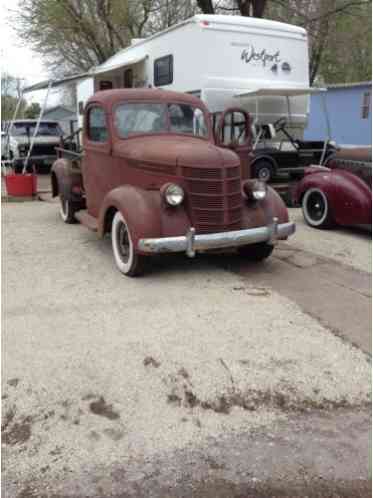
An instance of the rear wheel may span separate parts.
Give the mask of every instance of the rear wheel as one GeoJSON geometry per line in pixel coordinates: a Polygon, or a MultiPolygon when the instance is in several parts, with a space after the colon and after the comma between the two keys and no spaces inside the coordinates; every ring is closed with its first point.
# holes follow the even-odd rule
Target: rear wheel
{"type": "Polygon", "coordinates": [[[264,160],[260,160],[254,164],[253,167],[253,176],[263,181],[268,182],[273,178],[275,172],[274,169],[273,165],[268,161],[264,160]]]}
{"type": "Polygon", "coordinates": [[[116,265],[120,272],[127,276],[133,277],[141,274],[144,269],[144,262],[145,258],[137,253],[135,249],[127,223],[122,214],[118,210],[113,219],[111,233],[113,253],[116,265]]]}
{"type": "Polygon", "coordinates": [[[264,243],[259,243],[243,246],[238,249],[239,254],[247,259],[246,260],[259,262],[267,258],[272,254],[274,247],[272,244],[264,243]]]}
{"type": "Polygon", "coordinates": [[[334,225],[334,221],[327,196],[322,190],[315,188],[307,190],[302,199],[302,210],[305,221],[311,226],[317,228],[329,228],[334,225]]]}
{"type": "Polygon", "coordinates": [[[75,205],[72,201],[65,199],[61,194],[60,197],[60,215],[62,219],[65,223],[70,224],[76,223],[75,214],[77,210],[77,209],[75,205]]]}

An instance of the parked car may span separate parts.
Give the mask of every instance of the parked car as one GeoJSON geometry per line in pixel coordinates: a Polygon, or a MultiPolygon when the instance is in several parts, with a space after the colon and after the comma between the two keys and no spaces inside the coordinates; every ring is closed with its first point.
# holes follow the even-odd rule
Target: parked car
{"type": "Polygon", "coordinates": [[[304,172],[304,168],[313,164],[319,164],[322,157],[322,164],[325,164],[330,156],[336,152],[336,147],[333,142],[313,141],[296,140],[287,129],[287,118],[282,118],[274,123],[273,128],[264,126],[264,132],[267,128],[267,136],[273,140],[278,132],[282,132],[286,136],[288,140],[277,143],[276,146],[270,145],[268,146],[265,140],[254,150],[254,158],[251,166],[253,176],[267,182],[272,180],[280,173],[287,173],[294,178],[302,178],[304,172]],[[323,146],[326,145],[325,152],[323,146]]]}
{"type": "MultiPolygon", "coordinates": [[[[57,157],[55,148],[60,145],[61,139],[63,135],[62,129],[57,121],[41,120],[38,132],[35,138],[29,161],[29,167],[34,165],[40,170],[45,169],[49,169],[57,157]]],[[[31,140],[38,120],[26,119],[13,121],[13,124],[9,123],[6,132],[10,137],[10,141],[11,147],[9,152],[14,161],[14,165],[16,172],[21,172],[31,144],[31,140]]]]}
{"type": "Polygon", "coordinates": [[[115,262],[119,270],[126,275],[134,276],[142,272],[146,257],[156,254],[183,252],[192,258],[197,252],[227,248],[237,248],[246,258],[261,260],[271,255],[276,239],[285,239],[295,232],[295,224],[289,221],[286,207],[277,193],[263,182],[249,178],[249,151],[251,147],[250,118],[246,112],[238,109],[226,110],[221,117],[216,137],[213,132],[210,114],[201,100],[191,95],[156,89],[134,89],[130,90],[110,90],[98,92],[90,98],[84,112],[83,147],[84,154],[65,149],[57,150],[60,156],[51,168],[52,195],[60,197],[60,211],[63,222],[73,223],[76,219],[102,236],[110,232],[115,262]],[[240,133],[244,120],[246,133],[240,133]]]}
{"type": "Polygon", "coordinates": [[[358,148],[354,149],[341,149],[329,158],[327,162],[327,167],[312,166],[306,169],[304,178],[300,181],[295,192],[296,200],[301,204],[305,221],[311,226],[317,228],[329,228],[335,225],[354,225],[371,226],[372,220],[372,195],[371,191],[372,173],[371,148],[358,148]]]}

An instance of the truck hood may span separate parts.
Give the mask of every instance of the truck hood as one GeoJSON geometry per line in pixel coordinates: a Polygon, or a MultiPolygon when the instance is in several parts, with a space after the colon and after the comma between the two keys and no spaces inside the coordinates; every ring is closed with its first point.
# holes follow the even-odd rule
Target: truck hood
{"type": "Polygon", "coordinates": [[[206,140],[185,136],[153,136],[133,138],[115,144],[113,148],[113,152],[115,156],[124,158],[134,165],[142,163],[174,167],[179,165],[184,166],[198,167],[235,166],[239,165],[239,160],[236,154],[230,150],[221,148],[206,140]]]}

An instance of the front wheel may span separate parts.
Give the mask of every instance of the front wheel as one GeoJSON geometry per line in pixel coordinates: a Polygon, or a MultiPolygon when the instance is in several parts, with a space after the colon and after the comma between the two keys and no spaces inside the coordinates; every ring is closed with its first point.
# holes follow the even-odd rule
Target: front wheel
{"type": "Polygon", "coordinates": [[[307,190],[302,199],[302,209],[304,218],[308,225],[317,228],[329,228],[333,226],[334,222],[329,203],[327,196],[322,190],[316,188],[312,188],[307,190]]]}
{"type": "Polygon", "coordinates": [[[76,210],[77,211],[76,207],[72,201],[66,199],[65,200],[63,196],[60,196],[60,215],[62,219],[65,223],[70,224],[76,223],[75,214],[76,210]]]}
{"type": "Polygon", "coordinates": [[[127,276],[133,277],[141,274],[144,269],[144,257],[138,254],[137,253],[134,247],[130,232],[126,221],[121,213],[117,211],[113,219],[111,233],[113,253],[116,265],[120,272],[127,276]]]}
{"type": "Polygon", "coordinates": [[[246,259],[250,261],[258,262],[263,260],[267,258],[272,254],[274,247],[272,244],[264,243],[257,243],[244,246],[238,248],[238,253],[246,259]]]}

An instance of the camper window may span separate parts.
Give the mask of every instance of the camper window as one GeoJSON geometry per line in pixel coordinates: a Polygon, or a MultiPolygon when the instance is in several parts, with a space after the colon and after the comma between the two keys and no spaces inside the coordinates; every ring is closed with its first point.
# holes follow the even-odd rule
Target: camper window
{"type": "Polygon", "coordinates": [[[156,59],[154,62],[154,86],[161,86],[171,84],[173,81],[173,55],[169,55],[156,59]]]}
{"type": "Polygon", "coordinates": [[[106,124],[105,112],[102,108],[95,106],[90,109],[88,113],[88,136],[90,140],[98,142],[106,142],[108,138],[108,132],[106,124]]]}

